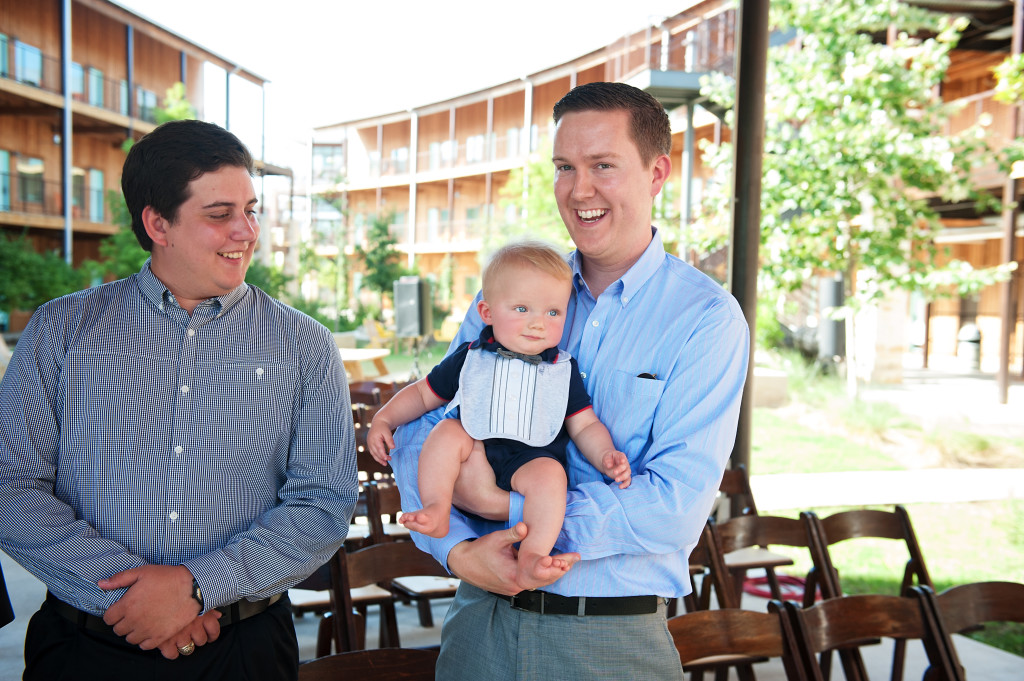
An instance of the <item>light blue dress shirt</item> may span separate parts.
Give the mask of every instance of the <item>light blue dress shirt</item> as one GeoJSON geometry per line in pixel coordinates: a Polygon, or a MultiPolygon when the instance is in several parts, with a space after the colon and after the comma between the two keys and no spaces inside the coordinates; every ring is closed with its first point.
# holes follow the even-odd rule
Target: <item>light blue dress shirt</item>
{"type": "Polygon", "coordinates": [[[20,339],[0,387],[0,547],[46,584],[54,595],[77,608],[100,615],[125,592],[100,590],[95,582],[129,568],[150,564],[184,564],[198,580],[208,610],[246,598],[257,600],[285,591],[326,561],[343,542],[358,493],[351,409],[343,366],[330,332],[316,321],[245,284],[225,295],[204,301],[189,316],[150,270],[148,261],[138,275],[51,301],[37,311],[20,339]]]}
{"type": "MultiPolygon", "coordinates": [[[[736,299],[706,275],[665,252],[656,229],[651,243],[638,261],[595,300],[581,276],[578,252],[568,256],[574,272],[574,291],[567,310],[567,323],[560,346],[576,357],[598,418],[608,427],[617,448],[627,454],[634,477],[626,490],[606,479],[570,444],[566,519],[555,547],[557,552],[579,552],[583,560],[545,590],[567,596],[622,596],[652,594],[674,598],[689,593],[688,558],[708,518],[733,445],[749,354],[749,331],[736,299]]],[[[440,409],[399,429],[392,461],[406,509],[420,508],[416,484],[418,452],[427,434],[442,416],[440,409]]],[[[509,525],[469,518],[453,508],[449,535],[436,540],[413,532],[416,543],[446,566],[448,552],[458,543],[510,525],[522,518],[522,496],[512,493],[509,525]]],[[[469,313],[451,347],[477,336],[483,324],[476,312],[469,313]]]]}

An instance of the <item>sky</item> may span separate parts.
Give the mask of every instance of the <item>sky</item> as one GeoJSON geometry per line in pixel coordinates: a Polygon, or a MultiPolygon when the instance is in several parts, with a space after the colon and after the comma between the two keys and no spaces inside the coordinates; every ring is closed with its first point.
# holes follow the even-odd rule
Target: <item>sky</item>
{"type": "Polygon", "coordinates": [[[519,0],[514,3],[494,3],[482,0],[274,0],[114,0],[121,5],[270,81],[265,88],[267,160],[288,166],[306,143],[313,127],[412,108],[506,82],[598,49],[630,32],[680,12],[689,0],[594,0],[585,3],[572,0],[519,0]]]}

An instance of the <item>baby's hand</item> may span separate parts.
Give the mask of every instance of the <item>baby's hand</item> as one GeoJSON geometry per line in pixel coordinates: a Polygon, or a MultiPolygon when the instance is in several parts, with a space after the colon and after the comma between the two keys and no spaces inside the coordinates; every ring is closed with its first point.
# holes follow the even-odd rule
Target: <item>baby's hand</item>
{"type": "Polygon", "coordinates": [[[395,447],[395,445],[390,428],[385,424],[379,422],[375,419],[371,423],[370,427],[367,434],[367,448],[376,462],[382,465],[387,465],[391,458],[388,452],[395,447]]]}
{"type": "Polygon", "coordinates": [[[620,488],[624,489],[630,485],[631,481],[631,471],[629,465],[628,459],[624,453],[616,451],[612,451],[605,454],[603,458],[604,474],[611,478],[618,483],[620,488]]]}

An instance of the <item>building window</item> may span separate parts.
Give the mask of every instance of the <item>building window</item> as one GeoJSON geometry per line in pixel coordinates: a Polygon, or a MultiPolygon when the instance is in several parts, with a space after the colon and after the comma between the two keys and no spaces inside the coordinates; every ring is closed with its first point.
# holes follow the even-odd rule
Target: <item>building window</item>
{"type": "Polygon", "coordinates": [[[88,196],[89,214],[90,221],[97,223],[101,223],[105,221],[104,198],[104,174],[102,170],[96,169],[90,169],[88,174],[89,180],[88,196]]]}
{"type": "Polygon", "coordinates": [[[8,37],[4,34],[0,33],[0,77],[6,78],[9,77],[8,46],[8,37]]]}
{"type": "Polygon", "coordinates": [[[433,170],[439,168],[441,164],[441,146],[439,142],[433,142],[429,144],[428,152],[429,158],[429,168],[433,170]]]}
{"type": "Polygon", "coordinates": [[[10,171],[10,153],[6,150],[0,150],[0,211],[10,211],[11,184],[10,171]]]}
{"type": "Polygon", "coordinates": [[[86,169],[75,167],[72,170],[72,213],[74,218],[80,218],[84,215],[87,202],[86,177],[86,169]]]}
{"type": "Polygon", "coordinates": [[[16,163],[18,179],[18,195],[21,202],[28,204],[42,204],[44,196],[43,172],[44,166],[42,159],[29,157],[20,157],[16,163]]]}
{"type": "Polygon", "coordinates": [[[519,153],[519,128],[509,128],[506,133],[506,158],[516,157],[519,153]]]}
{"type": "Polygon", "coordinates": [[[391,150],[391,167],[390,169],[392,173],[408,173],[409,147],[402,147],[391,150]]]}
{"type": "Polygon", "coordinates": [[[98,107],[104,107],[104,78],[101,70],[91,67],[88,70],[89,92],[88,100],[91,105],[98,107]]]}
{"type": "Polygon", "coordinates": [[[157,98],[155,93],[139,88],[137,97],[138,101],[138,109],[135,115],[140,119],[156,123],[156,118],[157,98]]]}
{"type": "Polygon", "coordinates": [[[130,102],[129,87],[127,80],[121,79],[119,83],[119,89],[118,110],[121,114],[126,116],[129,115],[129,104],[130,102]]]}
{"type": "Polygon", "coordinates": [[[72,98],[78,101],[85,101],[85,71],[81,65],[73,62],[71,66],[71,70],[70,81],[72,98]]]}
{"type": "Polygon", "coordinates": [[[31,45],[15,40],[15,56],[16,80],[38,87],[42,85],[43,71],[43,57],[40,49],[31,45]]]}
{"type": "Polygon", "coordinates": [[[484,135],[476,135],[468,138],[466,142],[466,163],[478,163],[485,160],[485,140],[484,135]]]}
{"type": "Polygon", "coordinates": [[[344,176],[344,144],[315,144],[313,148],[312,159],[313,166],[312,170],[313,180],[333,183],[342,180],[344,176]]]}
{"type": "Polygon", "coordinates": [[[453,165],[457,156],[458,150],[458,146],[456,140],[446,140],[441,143],[441,162],[445,167],[449,167],[453,165]]]}

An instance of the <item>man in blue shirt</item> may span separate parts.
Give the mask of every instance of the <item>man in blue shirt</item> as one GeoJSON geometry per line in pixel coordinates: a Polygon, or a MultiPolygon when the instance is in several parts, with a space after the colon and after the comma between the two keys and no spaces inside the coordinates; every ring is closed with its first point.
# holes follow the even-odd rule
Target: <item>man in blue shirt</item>
{"type": "MultiPolygon", "coordinates": [[[[566,517],[554,551],[577,562],[565,575],[540,591],[526,591],[517,583],[514,545],[530,530],[521,522],[522,496],[509,494],[508,523],[487,522],[453,510],[448,536],[437,539],[414,535],[416,541],[463,581],[444,624],[437,678],[507,680],[551,677],[607,679],[682,679],[681,667],[665,622],[665,600],[689,593],[688,558],[710,513],[734,440],[749,351],[748,329],[736,300],[714,281],[664,251],[660,235],[650,224],[653,201],[671,172],[669,118],[660,104],[646,93],[621,83],[592,83],[575,88],[555,106],[554,188],[560,214],[577,248],[568,258],[574,272],[574,288],[561,345],[576,358],[597,414],[610,431],[616,448],[628,455],[634,479],[626,490],[605,482],[572,445],[569,450],[569,487],[566,517]]],[[[417,508],[416,462],[419,445],[442,414],[434,412],[398,430],[392,460],[406,507],[417,508]]],[[[483,322],[471,312],[452,346],[478,336],[483,322]]],[[[473,484],[494,484],[488,467],[480,467],[473,484]]],[[[494,509],[467,509],[491,517],[494,509]]]]}
{"type": "Polygon", "coordinates": [[[357,495],[354,437],[344,369],[330,332],[315,320],[277,301],[243,281],[259,236],[251,154],[231,132],[200,120],[165,123],[134,145],[124,164],[122,186],[136,236],[151,257],[137,275],[51,301],[37,310],[19,341],[0,388],[0,547],[48,586],[47,598],[26,629],[24,679],[296,679],[298,672],[298,647],[285,591],[326,562],[344,540],[357,495]]]}

